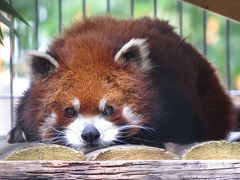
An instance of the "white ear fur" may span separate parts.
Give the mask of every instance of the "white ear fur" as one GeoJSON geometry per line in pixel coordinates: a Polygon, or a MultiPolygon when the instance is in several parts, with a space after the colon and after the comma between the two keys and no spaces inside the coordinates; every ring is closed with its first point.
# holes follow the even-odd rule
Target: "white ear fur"
{"type": "Polygon", "coordinates": [[[30,58],[29,60],[31,61],[27,63],[31,64],[33,62],[31,62],[33,58],[31,57],[41,57],[45,59],[49,60],[49,62],[53,64],[55,67],[56,68],[58,69],[59,68],[59,64],[58,63],[53,57],[49,55],[44,52],[32,50],[33,51],[28,51],[28,55],[30,58]]]}
{"type": "Polygon", "coordinates": [[[122,47],[116,54],[114,58],[114,61],[118,63],[123,63],[122,60],[122,56],[134,47],[137,48],[138,52],[138,57],[136,57],[138,62],[128,62],[136,65],[134,66],[137,68],[139,68],[144,71],[147,71],[151,69],[151,65],[150,63],[149,56],[148,58],[150,52],[149,51],[148,45],[146,41],[148,40],[146,39],[138,39],[132,38],[132,39],[122,46],[122,47]]]}
{"type": "Polygon", "coordinates": [[[34,51],[29,51],[28,54],[28,64],[31,70],[31,76],[33,81],[36,81],[40,79],[45,79],[48,73],[44,74],[34,72],[34,69],[33,64],[37,62],[33,62],[35,61],[39,61],[38,60],[37,58],[41,58],[49,62],[49,64],[51,64],[53,70],[49,71],[49,75],[52,71],[57,71],[59,68],[60,67],[58,62],[51,56],[45,53],[45,52],[36,51],[32,50],[34,51]]]}

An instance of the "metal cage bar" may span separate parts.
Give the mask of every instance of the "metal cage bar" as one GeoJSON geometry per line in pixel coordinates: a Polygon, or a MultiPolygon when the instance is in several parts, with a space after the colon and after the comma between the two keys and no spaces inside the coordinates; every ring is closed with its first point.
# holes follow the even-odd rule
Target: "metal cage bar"
{"type": "Polygon", "coordinates": [[[107,13],[111,13],[111,1],[109,0],[107,0],[107,13]]]}
{"type": "Polygon", "coordinates": [[[203,12],[203,53],[205,57],[207,54],[207,50],[206,35],[206,27],[207,29],[206,25],[207,17],[207,13],[204,9],[203,12]]]}
{"type": "Polygon", "coordinates": [[[182,1],[181,0],[177,0],[177,7],[178,13],[179,17],[178,15],[179,19],[178,17],[179,27],[179,34],[182,38],[183,34],[183,8],[182,1]]]}
{"type": "Polygon", "coordinates": [[[157,17],[157,0],[153,0],[153,13],[154,17],[157,17]]]}
{"type": "Polygon", "coordinates": [[[230,63],[230,22],[227,18],[226,23],[226,74],[227,82],[227,86],[230,91],[231,88],[231,78],[230,63]]]}
{"type": "Polygon", "coordinates": [[[60,34],[62,30],[62,0],[58,0],[58,30],[60,34]]]}
{"type": "MultiPolygon", "coordinates": [[[[14,41],[14,35],[13,31],[10,31],[10,112],[11,110],[10,114],[11,118],[10,116],[11,122],[11,127],[12,129],[15,122],[13,121],[15,121],[14,114],[14,104],[13,87],[14,71],[13,61],[14,61],[13,57],[14,47],[15,42],[14,41]]],[[[14,17],[10,16],[10,19],[14,25],[14,17]]],[[[9,4],[12,5],[12,0],[9,0],[9,4]]]]}
{"type": "Polygon", "coordinates": [[[82,0],[82,7],[83,17],[86,17],[86,0],[82,0]]]}
{"type": "Polygon", "coordinates": [[[35,16],[35,32],[34,36],[35,42],[35,50],[38,50],[39,40],[38,42],[39,38],[38,40],[39,31],[38,33],[39,29],[39,26],[38,28],[39,24],[39,15],[38,8],[39,4],[38,0],[35,0],[34,2],[35,16]]]}
{"type": "Polygon", "coordinates": [[[134,0],[131,0],[130,3],[130,13],[131,17],[134,17],[134,4],[135,6],[134,0]]]}

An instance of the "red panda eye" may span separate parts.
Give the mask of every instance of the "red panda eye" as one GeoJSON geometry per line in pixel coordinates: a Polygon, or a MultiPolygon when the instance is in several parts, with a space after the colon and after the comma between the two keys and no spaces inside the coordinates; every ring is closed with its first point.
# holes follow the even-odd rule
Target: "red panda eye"
{"type": "Polygon", "coordinates": [[[102,112],[103,115],[108,116],[112,115],[114,111],[114,108],[111,106],[107,106],[107,108],[106,106],[102,112]]]}
{"type": "Polygon", "coordinates": [[[71,118],[77,115],[77,112],[72,108],[66,108],[65,110],[65,114],[66,116],[71,118]]]}

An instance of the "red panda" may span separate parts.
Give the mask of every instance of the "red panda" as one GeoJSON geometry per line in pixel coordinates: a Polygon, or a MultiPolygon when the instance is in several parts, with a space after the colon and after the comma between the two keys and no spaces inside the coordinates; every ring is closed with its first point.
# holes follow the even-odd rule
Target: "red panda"
{"type": "Polygon", "coordinates": [[[52,44],[46,52],[31,52],[30,68],[32,77],[30,87],[25,93],[21,100],[17,109],[17,124],[10,132],[8,138],[9,143],[28,141],[37,141],[60,144],[87,151],[115,144],[129,143],[134,144],[143,144],[153,146],[162,147],[164,142],[187,143],[198,141],[224,139],[234,124],[233,106],[230,99],[225,92],[216,75],[214,69],[204,57],[188,43],[176,34],[171,26],[165,21],[145,17],[140,19],[118,20],[111,17],[96,17],[92,18],[86,18],[81,22],[76,22],[58,38],[52,44]]]}

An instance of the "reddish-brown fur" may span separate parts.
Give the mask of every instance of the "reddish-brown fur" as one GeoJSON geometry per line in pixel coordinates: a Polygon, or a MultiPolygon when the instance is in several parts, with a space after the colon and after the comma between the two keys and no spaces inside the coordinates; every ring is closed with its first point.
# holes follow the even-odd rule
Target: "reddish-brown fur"
{"type": "MultiPolygon", "coordinates": [[[[204,57],[199,54],[194,48],[179,37],[168,24],[167,22],[156,19],[144,18],[136,20],[116,20],[110,17],[98,17],[96,18],[88,18],[82,22],[76,23],[70,28],[50,46],[48,53],[57,60],[60,65],[60,70],[52,75],[45,81],[38,81],[33,83],[24,102],[24,106],[21,110],[21,122],[27,134],[36,133],[36,139],[39,139],[38,128],[48,114],[53,111],[57,113],[58,117],[58,124],[63,126],[69,124],[64,118],[63,109],[70,106],[73,97],[78,97],[81,101],[81,113],[85,115],[93,115],[99,113],[98,107],[99,101],[104,95],[109,94],[109,102],[116,105],[116,113],[109,120],[117,124],[123,124],[125,121],[121,114],[121,109],[124,103],[133,104],[136,112],[144,115],[144,124],[155,127],[162,126],[169,131],[166,136],[163,134],[157,136],[161,142],[167,141],[188,142],[198,140],[223,139],[234,125],[232,103],[221,86],[213,68],[204,57]],[[151,70],[147,73],[129,68],[124,67],[120,64],[115,63],[113,59],[115,55],[122,46],[132,38],[146,38],[149,45],[150,53],[149,57],[153,66],[151,70]],[[175,104],[174,99],[175,95],[181,99],[187,110],[191,111],[189,116],[197,117],[192,131],[196,129],[200,132],[191,133],[192,138],[181,140],[181,135],[186,132],[185,129],[182,131],[178,130],[183,127],[188,127],[188,123],[180,118],[175,121],[171,122],[167,126],[168,117],[172,117],[177,110],[178,104],[172,114],[166,110],[171,109],[171,102],[164,98],[168,96],[175,104]],[[175,136],[174,131],[180,132],[175,136]],[[160,122],[163,116],[164,121],[160,122]]],[[[133,129],[132,134],[138,133],[138,129],[133,129]]],[[[164,131],[159,127],[160,131],[164,131]]]]}

